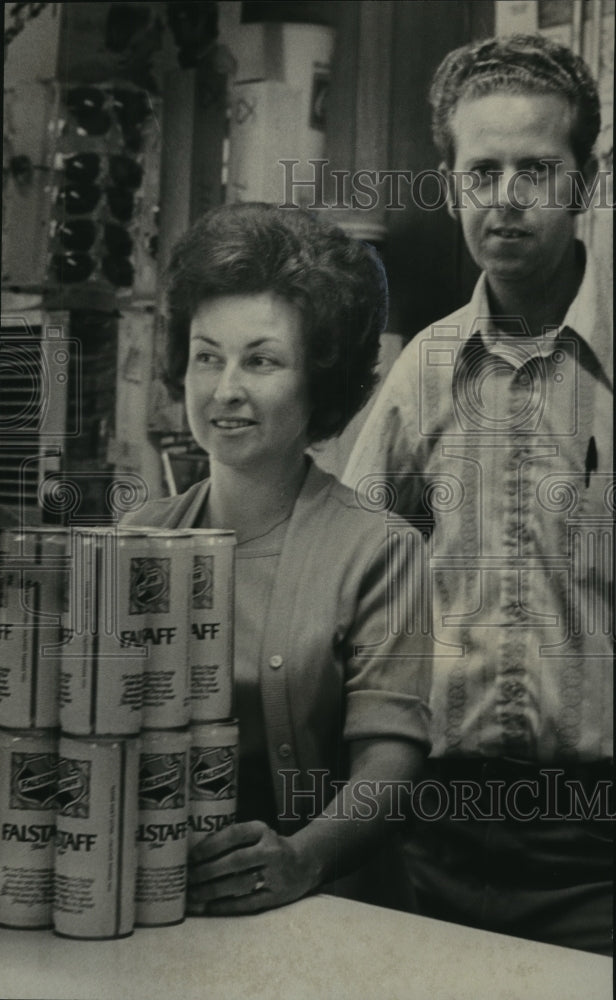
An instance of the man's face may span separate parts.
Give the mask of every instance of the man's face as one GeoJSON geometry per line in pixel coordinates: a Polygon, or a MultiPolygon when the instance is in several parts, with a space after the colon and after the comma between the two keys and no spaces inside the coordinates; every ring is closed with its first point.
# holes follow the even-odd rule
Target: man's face
{"type": "Polygon", "coordinates": [[[568,102],[558,95],[497,93],[463,100],[457,106],[451,120],[455,146],[454,174],[449,173],[450,183],[455,182],[458,193],[466,188],[467,194],[459,194],[457,209],[450,204],[451,214],[459,214],[467,246],[475,262],[495,281],[545,282],[554,274],[572,245],[574,237],[574,215],[571,209],[571,181],[566,171],[575,171],[577,166],[570,141],[572,111],[568,102]],[[558,165],[545,166],[545,159],[558,161],[558,165]]]}

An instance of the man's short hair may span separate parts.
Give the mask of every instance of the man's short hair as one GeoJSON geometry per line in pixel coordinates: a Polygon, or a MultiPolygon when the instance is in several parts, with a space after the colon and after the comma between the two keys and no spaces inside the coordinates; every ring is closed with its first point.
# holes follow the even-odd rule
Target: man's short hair
{"type": "Polygon", "coordinates": [[[430,93],[433,139],[447,166],[453,166],[455,151],[451,120],[459,101],[479,97],[498,92],[516,94],[554,94],[563,96],[574,110],[571,143],[578,167],[583,167],[591,155],[600,127],[600,106],[596,84],[586,63],[569,48],[540,35],[517,34],[474,42],[448,53],[436,71],[430,93]]]}

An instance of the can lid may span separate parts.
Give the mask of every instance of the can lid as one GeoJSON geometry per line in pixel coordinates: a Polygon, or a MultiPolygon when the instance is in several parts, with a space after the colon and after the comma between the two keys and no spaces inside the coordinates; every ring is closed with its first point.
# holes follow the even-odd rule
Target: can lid
{"type": "Polygon", "coordinates": [[[121,744],[138,745],[140,741],[140,734],[130,735],[117,735],[109,734],[101,735],[73,734],[62,730],[59,734],[61,741],[71,741],[76,743],[80,743],[95,747],[99,745],[107,747],[121,744]]]}
{"type": "Polygon", "coordinates": [[[147,533],[152,536],[160,538],[163,537],[175,539],[180,538],[188,538],[192,536],[193,532],[188,529],[181,529],[159,528],[154,527],[147,529],[147,533]]]}
{"type": "Polygon", "coordinates": [[[60,732],[59,728],[11,728],[4,726],[0,726],[0,737],[4,739],[8,739],[12,738],[19,739],[27,738],[57,740],[60,736],[60,732]]]}
{"type": "Polygon", "coordinates": [[[43,526],[26,525],[18,528],[6,529],[3,530],[10,530],[19,534],[64,534],[69,530],[65,527],[61,526],[53,526],[49,525],[43,526]]]}
{"type": "Polygon", "coordinates": [[[190,727],[189,726],[191,732],[200,729],[236,728],[238,725],[238,720],[235,718],[228,718],[219,720],[199,721],[191,722],[190,727]]]}
{"type": "Polygon", "coordinates": [[[143,727],[140,732],[140,741],[142,748],[148,748],[153,745],[155,747],[164,746],[169,743],[174,744],[174,743],[187,746],[190,744],[191,734],[188,726],[161,729],[143,727]]]}
{"type": "Polygon", "coordinates": [[[229,529],[204,529],[196,528],[194,529],[189,529],[192,535],[198,537],[204,537],[214,544],[219,540],[221,544],[236,544],[236,531],[229,529]]]}

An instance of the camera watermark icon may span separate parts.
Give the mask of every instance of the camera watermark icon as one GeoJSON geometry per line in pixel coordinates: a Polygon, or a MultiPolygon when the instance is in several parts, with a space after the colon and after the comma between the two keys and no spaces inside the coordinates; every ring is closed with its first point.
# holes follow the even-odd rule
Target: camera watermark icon
{"type": "Polygon", "coordinates": [[[46,440],[57,440],[79,436],[81,430],[82,407],[81,400],[81,349],[79,341],[65,336],[62,325],[45,325],[34,328],[25,317],[3,315],[0,342],[0,379],[2,383],[2,401],[0,405],[0,433],[4,445],[33,437],[46,440]]]}
{"type": "Polygon", "coordinates": [[[447,427],[447,437],[482,435],[498,436],[544,432],[552,437],[569,437],[576,434],[579,426],[578,339],[564,331],[556,339],[552,328],[546,328],[539,344],[529,336],[523,317],[479,317],[474,321],[467,337],[457,325],[434,325],[429,336],[420,342],[419,405],[419,431],[422,436],[432,437],[443,406],[443,399],[451,399],[454,419],[447,427]],[[553,405],[558,405],[559,421],[546,425],[546,417],[553,405]],[[508,333],[493,330],[500,321],[507,324],[508,333]],[[494,350],[487,350],[483,336],[493,340],[494,350]]]}
{"type": "Polygon", "coordinates": [[[149,497],[149,487],[139,474],[125,472],[113,475],[107,473],[87,471],[83,472],[53,472],[41,481],[38,488],[38,504],[44,516],[58,520],[68,527],[72,527],[117,524],[124,515],[141,509],[149,497]],[[89,510],[88,499],[98,482],[105,509],[93,513],[89,510]]]}
{"type": "Polygon", "coordinates": [[[358,646],[355,651],[357,656],[389,656],[386,647],[392,637],[401,636],[409,640],[405,647],[400,645],[396,655],[428,661],[433,653],[446,657],[462,656],[465,650],[460,646],[434,634],[434,604],[439,582],[438,571],[432,552],[432,532],[436,516],[455,513],[466,501],[466,489],[461,479],[454,474],[442,473],[431,479],[420,473],[376,473],[364,476],[357,483],[355,493],[358,505],[369,512],[385,513],[387,549],[387,596],[384,612],[385,629],[383,637],[375,643],[358,646]],[[430,636],[430,651],[422,640],[430,636]]]}
{"type": "Polygon", "coordinates": [[[537,485],[536,494],[537,502],[544,512],[544,517],[553,517],[564,523],[567,557],[566,575],[563,582],[566,587],[568,615],[558,641],[551,645],[543,645],[540,650],[542,656],[579,661],[582,642],[585,660],[612,657],[611,638],[614,634],[613,576],[614,564],[614,519],[616,511],[614,478],[609,474],[595,472],[590,478],[586,473],[568,474],[551,474],[544,476],[537,485]],[[589,489],[597,494],[590,511],[589,506],[589,489]]]}

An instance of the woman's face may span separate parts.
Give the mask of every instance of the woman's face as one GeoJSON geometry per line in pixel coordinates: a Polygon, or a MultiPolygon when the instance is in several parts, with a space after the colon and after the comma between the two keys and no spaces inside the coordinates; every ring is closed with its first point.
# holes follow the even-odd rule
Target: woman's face
{"type": "Polygon", "coordinates": [[[189,426],[196,440],[213,460],[230,467],[263,469],[268,463],[284,464],[304,451],[307,444],[306,431],[310,413],[300,312],[296,307],[270,292],[256,294],[223,296],[204,301],[196,311],[190,326],[189,358],[185,378],[185,396],[189,426]]]}

